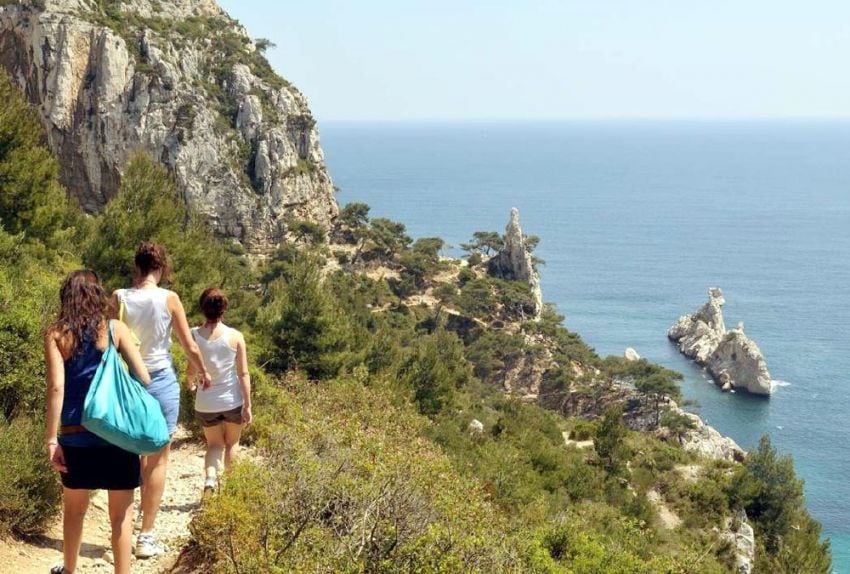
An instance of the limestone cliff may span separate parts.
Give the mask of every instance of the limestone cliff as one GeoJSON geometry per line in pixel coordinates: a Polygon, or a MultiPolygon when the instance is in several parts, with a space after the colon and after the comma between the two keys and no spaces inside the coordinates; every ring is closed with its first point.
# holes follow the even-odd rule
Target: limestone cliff
{"type": "Polygon", "coordinates": [[[727,332],[722,313],[722,306],[726,302],[720,289],[712,288],[709,292],[709,301],[694,314],[682,316],[668,331],[668,337],[677,343],[681,352],[705,367],[715,380],[724,390],[743,389],[753,394],[768,395],[772,392],[771,377],[762,354],[758,347],[744,332],[742,323],[727,332]]]}
{"type": "Polygon", "coordinates": [[[316,127],[303,94],[273,72],[262,54],[263,43],[257,43],[212,0],[21,0],[0,6],[0,65],[8,71],[41,113],[50,147],[60,160],[62,181],[88,212],[96,212],[116,193],[124,166],[132,153],[143,149],[165,164],[173,173],[189,205],[207,217],[218,236],[236,238],[252,253],[268,253],[282,239],[289,219],[306,219],[327,226],[338,213],[333,184],[326,169],[316,127]]]}

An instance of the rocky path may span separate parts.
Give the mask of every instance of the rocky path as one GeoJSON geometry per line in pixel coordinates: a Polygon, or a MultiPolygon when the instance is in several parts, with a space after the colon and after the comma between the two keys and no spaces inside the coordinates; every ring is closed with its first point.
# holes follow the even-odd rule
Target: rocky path
{"type": "MultiPolygon", "coordinates": [[[[157,523],[157,533],[160,540],[168,546],[168,554],[147,560],[134,560],[131,571],[135,574],[157,574],[171,571],[189,537],[188,526],[193,513],[199,506],[202,492],[203,452],[201,444],[189,440],[185,432],[178,429],[170,460],[168,481],[157,523]]],[[[16,541],[0,541],[0,570],[17,574],[46,574],[52,565],[61,562],[62,525],[61,516],[43,537],[31,543],[16,541]]],[[[76,574],[100,573],[107,574],[112,573],[112,566],[109,562],[110,536],[106,492],[99,492],[94,495],[86,517],[82,550],[76,574]]]]}

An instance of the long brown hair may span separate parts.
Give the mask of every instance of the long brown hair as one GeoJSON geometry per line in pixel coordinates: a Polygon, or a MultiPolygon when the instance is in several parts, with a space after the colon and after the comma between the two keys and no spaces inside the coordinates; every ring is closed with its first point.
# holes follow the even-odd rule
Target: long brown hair
{"type": "Polygon", "coordinates": [[[63,336],[70,335],[70,344],[69,351],[70,355],[74,355],[78,349],[80,342],[89,341],[97,341],[102,326],[106,319],[109,307],[109,298],[101,284],[97,275],[94,271],[84,269],[74,271],[68,274],[60,289],[60,308],[58,316],[53,326],[63,336]]]}

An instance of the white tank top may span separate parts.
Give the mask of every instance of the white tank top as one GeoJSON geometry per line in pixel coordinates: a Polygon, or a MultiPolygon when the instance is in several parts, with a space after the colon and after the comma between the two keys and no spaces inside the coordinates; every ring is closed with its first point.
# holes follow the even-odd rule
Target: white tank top
{"type": "Polygon", "coordinates": [[[205,366],[211,378],[211,386],[206,390],[199,386],[196,394],[195,405],[195,411],[206,413],[215,413],[231,410],[242,406],[243,398],[237,370],[236,361],[237,350],[230,346],[230,340],[233,329],[221,324],[221,334],[213,340],[208,340],[201,335],[198,327],[192,328],[192,334],[201,352],[205,366]]]}
{"type": "Polygon", "coordinates": [[[124,312],[123,319],[140,343],[139,348],[145,367],[151,372],[172,367],[172,358],[170,353],[172,325],[172,318],[167,305],[168,290],[157,287],[149,289],[121,289],[117,291],[119,300],[124,302],[124,312]]]}

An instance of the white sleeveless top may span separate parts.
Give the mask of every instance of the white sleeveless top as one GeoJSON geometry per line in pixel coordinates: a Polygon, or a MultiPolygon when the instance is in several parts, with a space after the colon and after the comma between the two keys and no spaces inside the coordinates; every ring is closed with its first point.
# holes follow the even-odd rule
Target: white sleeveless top
{"type": "Polygon", "coordinates": [[[168,290],[157,287],[149,289],[119,289],[117,293],[119,300],[124,302],[124,311],[123,320],[138,339],[140,343],[139,349],[145,366],[150,372],[172,367],[172,358],[170,353],[172,325],[172,318],[167,305],[168,290]]]}
{"type": "Polygon", "coordinates": [[[192,334],[201,352],[205,366],[211,378],[211,386],[207,389],[198,386],[195,402],[195,410],[204,413],[216,413],[230,410],[243,406],[243,398],[237,370],[236,361],[237,350],[230,346],[230,340],[233,329],[222,324],[220,336],[213,340],[208,340],[201,335],[198,327],[192,328],[192,334]]]}

